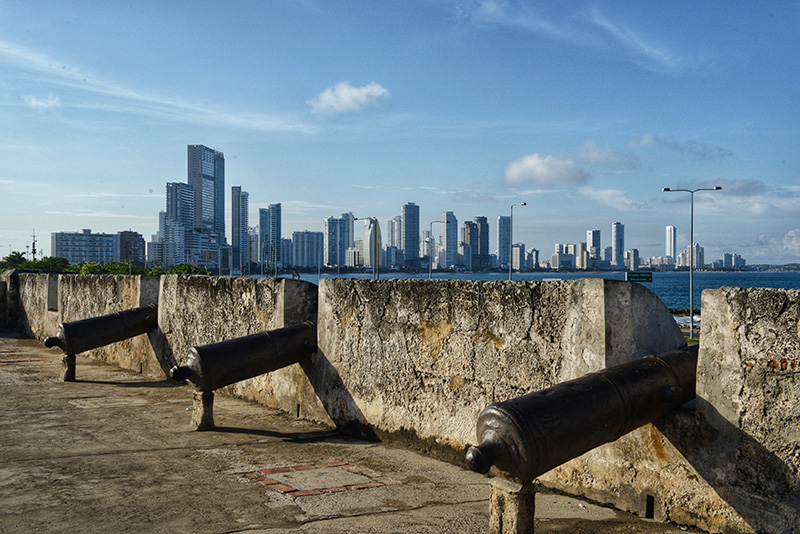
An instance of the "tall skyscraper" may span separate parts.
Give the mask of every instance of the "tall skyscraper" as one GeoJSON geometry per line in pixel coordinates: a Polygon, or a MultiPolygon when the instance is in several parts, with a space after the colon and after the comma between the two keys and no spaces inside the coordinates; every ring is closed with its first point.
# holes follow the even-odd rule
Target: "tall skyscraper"
{"type": "Polygon", "coordinates": [[[245,273],[248,266],[249,251],[248,233],[249,221],[248,217],[249,201],[249,194],[241,189],[241,186],[233,186],[231,190],[232,214],[232,268],[241,274],[245,273]]]}
{"type": "Polygon", "coordinates": [[[348,230],[349,222],[348,218],[338,218],[330,216],[323,220],[324,248],[323,263],[327,266],[346,265],[346,256],[348,247],[348,230]]]}
{"type": "Polygon", "coordinates": [[[458,226],[457,219],[452,211],[447,211],[442,214],[443,221],[445,221],[443,231],[444,237],[443,241],[444,263],[441,267],[447,268],[457,264],[458,256],[458,235],[459,231],[458,226]]]}
{"type": "Polygon", "coordinates": [[[193,188],[195,209],[193,228],[218,234],[218,241],[222,244],[226,243],[225,228],[225,165],[224,156],[222,152],[200,145],[188,145],[188,184],[193,188]]]}
{"type": "Polygon", "coordinates": [[[345,220],[344,229],[345,233],[343,236],[343,243],[345,248],[352,248],[355,244],[354,221],[355,220],[354,216],[352,212],[341,213],[341,218],[345,220]]]}
{"type": "Polygon", "coordinates": [[[404,256],[405,265],[412,268],[419,268],[420,246],[420,232],[419,207],[412,202],[409,202],[402,205],[401,211],[402,227],[402,249],[404,256]]]}
{"type": "Polygon", "coordinates": [[[381,232],[377,218],[366,219],[366,224],[363,241],[363,263],[365,267],[379,267],[382,263],[382,243],[381,232]]]}
{"type": "Polygon", "coordinates": [[[491,258],[490,260],[489,239],[489,227],[487,219],[485,216],[477,216],[472,220],[476,223],[478,232],[477,243],[477,248],[472,252],[478,256],[473,258],[472,267],[475,270],[482,270],[490,268],[491,258]]]}
{"type": "Polygon", "coordinates": [[[497,238],[498,248],[497,253],[500,266],[507,266],[510,260],[511,232],[511,220],[510,216],[498,216],[497,238]]]}
{"type": "Polygon", "coordinates": [[[614,222],[612,225],[612,267],[619,269],[624,269],[624,255],[625,251],[624,244],[624,225],[619,222],[614,222]]]}
{"type": "Polygon", "coordinates": [[[600,230],[587,230],[586,244],[586,248],[590,259],[601,259],[602,254],[601,243],[601,234],[600,230]]]}
{"type": "Polygon", "coordinates": [[[269,204],[269,246],[268,257],[272,265],[277,265],[283,267],[283,260],[281,252],[282,226],[282,208],[281,203],[269,204]]]}
{"type": "Polygon", "coordinates": [[[402,217],[398,215],[388,219],[387,224],[387,246],[392,247],[401,248],[402,236],[402,217]]]}
{"type": "Polygon", "coordinates": [[[671,225],[666,227],[666,255],[674,260],[676,255],[676,246],[677,228],[671,225]]]}
{"type": "Polygon", "coordinates": [[[272,204],[267,208],[259,208],[259,233],[260,261],[266,265],[274,268],[276,264],[281,267],[288,266],[283,262],[281,242],[282,235],[281,208],[281,203],[276,204],[272,204]]]}

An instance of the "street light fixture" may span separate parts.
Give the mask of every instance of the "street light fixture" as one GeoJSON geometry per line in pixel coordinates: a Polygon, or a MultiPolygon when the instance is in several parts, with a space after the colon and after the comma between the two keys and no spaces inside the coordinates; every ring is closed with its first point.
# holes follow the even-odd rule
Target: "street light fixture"
{"type": "Polygon", "coordinates": [[[513,280],[512,279],[513,255],[513,206],[525,206],[528,204],[525,202],[511,204],[510,210],[510,232],[509,255],[509,281],[513,280]]]}
{"type": "Polygon", "coordinates": [[[686,192],[690,193],[690,254],[689,262],[690,264],[690,273],[689,282],[690,288],[689,295],[690,305],[689,309],[690,323],[690,339],[694,339],[694,327],[693,292],[693,272],[695,261],[693,233],[693,197],[695,192],[702,191],[714,191],[721,190],[722,186],[716,186],[712,188],[684,189],[677,189],[663,188],[662,192],[686,192]]]}

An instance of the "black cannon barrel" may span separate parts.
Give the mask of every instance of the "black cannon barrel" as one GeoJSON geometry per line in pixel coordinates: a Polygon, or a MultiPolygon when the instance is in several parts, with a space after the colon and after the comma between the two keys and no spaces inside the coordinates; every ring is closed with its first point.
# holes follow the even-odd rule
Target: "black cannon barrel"
{"type": "Polygon", "coordinates": [[[189,348],[187,362],[182,366],[175,366],[170,371],[170,377],[177,381],[189,380],[198,391],[209,392],[245,379],[250,378],[282,368],[298,362],[317,350],[317,326],[315,322],[306,322],[301,324],[211,344],[189,348]]]}
{"type": "Polygon", "coordinates": [[[491,404],[479,415],[477,427],[478,446],[468,448],[466,462],[472,470],[486,474],[492,465],[523,482],[528,482],[550,470],[605,443],[611,442],[639,427],[656,420],[695,397],[695,380],[698,346],[645,358],[597,372],[510,400],[491,404]]]}
{"type": "Polygon", "coordinates": [[[156,328],[158,319],[157,306],[152,305],[81,320],[61,323],[56,336],[46,338],[44,343],[48,347],[58,346],[65,354],[73,355],[140,335],[156,328]]]}

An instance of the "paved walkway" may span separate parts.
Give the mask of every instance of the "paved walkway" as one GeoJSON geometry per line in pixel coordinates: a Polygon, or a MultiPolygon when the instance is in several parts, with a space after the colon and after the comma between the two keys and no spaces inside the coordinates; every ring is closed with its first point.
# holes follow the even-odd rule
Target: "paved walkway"
{"type": "MultiPolygon", "coordinates": [[[[122,532],[217,533],[244,532],[391,532],[414,533],[440,532],[483,533],[488,529],[488,485],[484,476],[398,448],[354,440],[323,427],[258,405],[219,396],[215,401],[216,432],[190,431],[191,388],[154,380],[79,356],[75,384],[58,381],[61,353],[34,340],[20,339],[13,332],[0,330],[0,387],[3,402],[0,414],[0,533],[73,532],[92,533],[122,532]]],[[[659,524],[566,497],[543,493],[537,494],[537,532],[678,533],[680,528],[659,524]]]]}

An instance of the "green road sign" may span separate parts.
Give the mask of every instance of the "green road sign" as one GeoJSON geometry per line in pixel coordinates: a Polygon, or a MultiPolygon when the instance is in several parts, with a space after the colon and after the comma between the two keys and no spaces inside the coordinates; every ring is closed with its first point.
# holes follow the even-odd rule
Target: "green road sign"
{"type": "Polygon", "coordinates": [[[637,272],[626,272],[626,281],[641,283],[646,282],[652,282],[652,278],[653,272],[637,272]]]}

